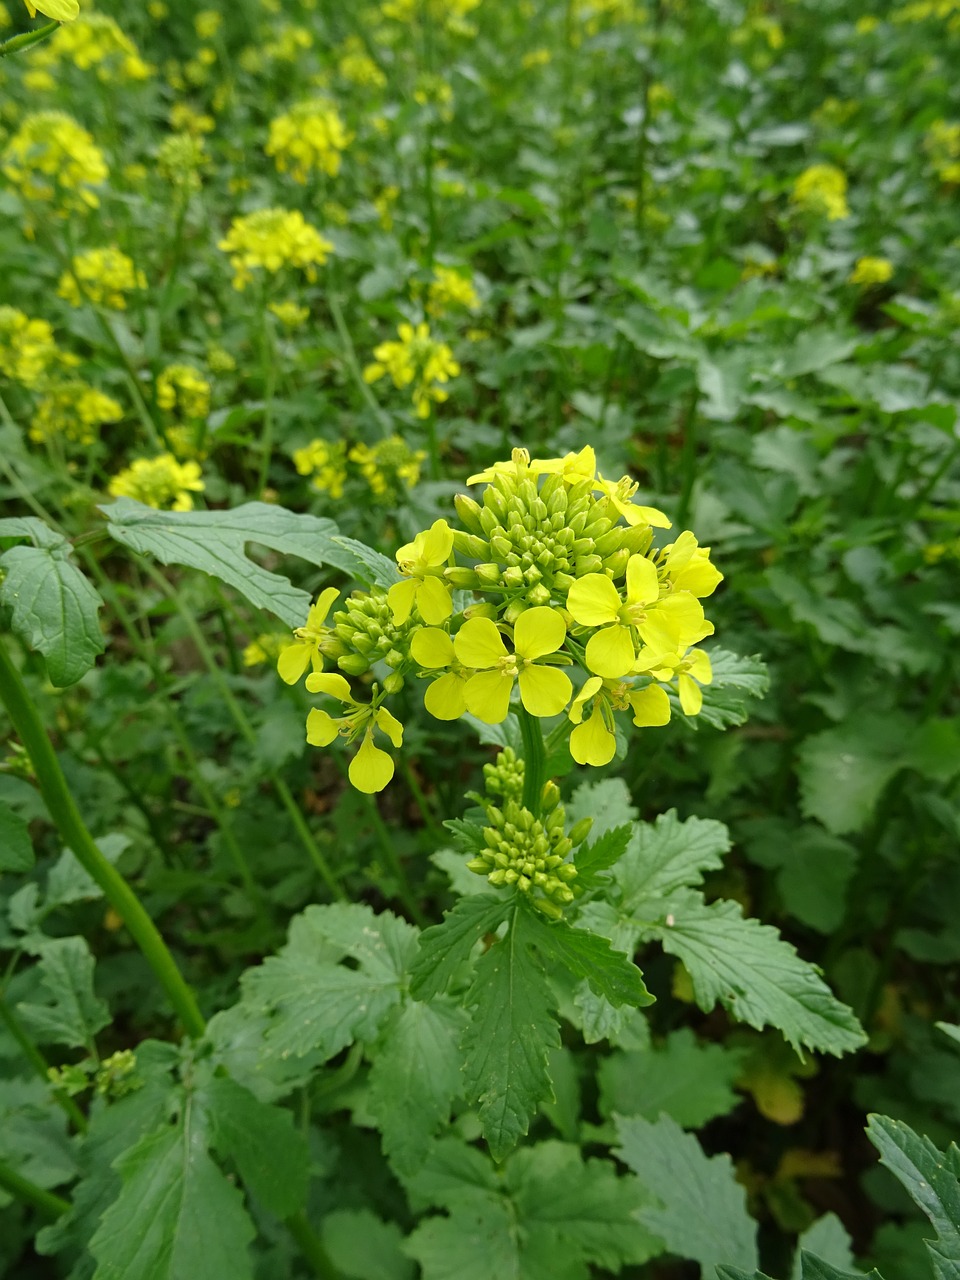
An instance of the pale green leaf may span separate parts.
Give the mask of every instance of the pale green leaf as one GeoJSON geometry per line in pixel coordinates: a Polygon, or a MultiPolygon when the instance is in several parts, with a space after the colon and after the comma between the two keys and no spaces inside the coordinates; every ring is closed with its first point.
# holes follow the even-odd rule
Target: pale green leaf
{"type": "Polygon", "coordinates": [[[446,990],[459,969],[469,958],[477,942],[500,925],[512,908],[510,897],[485,894],[460,899],[439,925],[428,928],[421,934],[419,954],[411,969],[411,992],[417,999],[426,1000],[446,990]]]}
{"type": "Polygon", "coordinates": [[[241,1193],[229,1183],[206,1152],[201,1125],[164,1126],[143,1139],[116,1163],[123,1179],[123,1190],[105,1214],[89,1246],[97,1264],[94,1280],[223,1280],[251,1280],[253,1273],[247,1247],[254,1237],[254,1228],[244,1208],[241,1193]]]}
{"type": "Polygon", "coordinates": [[[321,1240],[333,1265],[341,1275],[351,1280],[412,1280],[415,1265],[403,1254],[404,1236],[396,1223],[382,1221],[369,1209],[338,1210],[324,1215],[320,1229],[321,1240]]]}
{"type": "Polygon", "coordinates": [[[80,936],[46,940],[38,957],[37,972],[50,1000],[44,1004],[22,1002],[17,1007],[18,1013],[36,1039],[45,1044],[51,1043],[86,1048],[90,1047],[97,1032],[112,1021],[107,1004],[95,995],[93,988],[95,961],[85,940],[80,936]]]}
{"type": "MultiPolygon", "coordinates": [[[[86,870],[70,849],[64,849],[57,861],[47,874],[44,897],[45,909],[81,901],[91,901],[103,897],[103,890],[86,870]]],[[[95,842],[98,849],[108,862],[114,865],[131,843],[131,839],[122,833],[114,832],[97,838],[95,842]]]]}
{"type": "Polygon", "coordinates": [[[347,570],[358,580],[370,585],[375,585],[388,588],[400,580],[401,576],[395,562],[367,545],[354,539],[336,535],[332,540],[348,554],[352,556],[360,567],[355,570],[347,570]]]}
{"type": "Polygon", "coordinates": [[[67,540],[63,535],[50,528],[44,521],[34,517],[11,517],[0,519],[0,539],[29,540],[34,547],[51,550],[65,545],[67,540]]]}
{"type": "Polygon", "coordinates": [[[625,1116],[640,1115],[652,1121],[664,1112],[685,1128],[699,1128],[714,1118],[729,1113],[739,1101],[732,1088],[742,1067],[743,1055],[717,1044],[698,1042],[690,1028],[681,1028],[668,1036],[662,1045],[632,1052],[617,1052],[602,1060],[598,1069],[600,1113],[608,1117],[615,1112],[625,1116]]]}
{"type": "Polygon", "coordinates": [[[794,1262],[791,1280],[803,1280],[805,1257],[808,1263],[812,1258],[820,1265],[849,1269],[854,1276],[862,1274],[854,1267],[854,1259],[849,1236],[840,1219],[833,1213],[827,1213],[811,1225],[800,1237],[794,1262]]]}
{"type": "Polygon", "coordinates": [[[234,1161],[247,1188],[268,1210],[282,1218],[291,1215],[302,1206],[307,1193],[308,1153],[305,1137],[294,1125],[292,1117],[288,1111],[261,1101],[248,1090],[227,1077],[214,1077],[201,1092],[200,1099],[210,1119],[213,1144],[219,1154],[234,1161]]]}
{"type": "MultiPolygon", "coordinates": [[[[741,656],[722,649],[709,648],[709,653],[713,674],[712,682],[702,688],[703,704],[699,715],[686,718],[686,724],[693,729],[704,726],[723,729],[744,723],[751,713],[752,703],[765,695],[769,685],[769,676],[765,663],[758,655],[741,656]]],[[[679,700],[671,693],[675,711],[680,712],[679,700]]]]}
{"type": "Polygon", "coordinates": [[[4,802],[0,799],[0,872],[28,872],[34,863],[34,853],[27,823],[4,802]]]}
{"type": "Polygon", "coordinates": [[[86,578],[69,558],[70,544],[40,546],[15,546],[0,555],[0,603],[11,608],[11,627],[27,646],[44,655],[50,680],[57,688],[74,684],[87,672],[105,648],[97,613],[104,603],[86,578]]]}
{"type": "Polygon", "coordinates": [[[567,809],[570,826],[586,817],[592,818],[591,836],[595,840],[620,826],[633,823],[638,815],[625,782],[620,778],[610,778],[595,782],[587,782],[576,788],[567,809]]]}
{"type": "Polygon", "coordinates": [[[800,1280],[884,1280],[875,1269],[866,1275],[858,1270],[850,1271],[846,1269],[842,1270],[831,1263],[804,1250],[800,1256],[801,1269],[800,1280]]]}
{"type": "Polygon", "coordinates": [[[704,871],[718,869],[731,844],[728,829],[720,822],[693,817],[681,822],[674,809],[658,816],[655,823],[636,823],[634,841],[617,868],[616,879],[622,890],[624,907],[628,909],[645,898],[661,898],[683,886],[701,884],[704,871]]]}
{"type": "Polygon", "coordinates": [[[837,1055],[856,1049],[867,1039],[851,1010],[835,998],[814,967],[800,959],[793,946],[783,940],[774,928],[743,917],[738,903],[722,900],[707,905],[696,891],[685,889],[662,904],[661,923],[647,926],[645,934],[658,938],[667,952],[680,958],[690,975],[697,1002],[706,1012],[719,1001],[737,1019],[759,1029],[770,1024],[780,1030],[788,1042],[799,1050],[802,1046],[837,1055]]]}
{"type": "Polygon", "coordinates": [[[686,1134],[671,1118],[664,1116],[654,1123],[639,1116],[615,1119],[621,1147],[617,1154],[633,1170],[646,1194],[660,1203],[656,1206],[644,1205],[638,1211],[639,1220],[655,1235],[664,1241],[668,1252],[699,1262],[705,1276],[722,1261],[749,1270],[757,1267],[756,1225],[747,1213],[745,1189],[736,1181],[731,1158],[725,1154],[707,1158],[694,1136],[686,1134]]]}
{"type": "Polygon", "coordinates": [[[798,749],[798,772],[803,814],[818,819],[832,834],[839,835],[862,830],[870,819],[886,785],[904,764],[904,726],[901,718],[866,713],[853,721],[808,737],[798,749]]]}
{"type": "Polygon", "coordinates": [[[369,575],[352,550],[340,543],[338,526],[330,520],[259,502],[248,503],[229,511],[166,512],[153,509],[126,497],[99,508],[109,520],[108,530],[116,540],[138,552],[154,556],[164,564],[178,564],[201,570],[240,591],[254,606],[273,613],[292,628],[303,625],[311,602],[310,596],[285,578],[261,567],[246,555],[245,546],[254,542],[283,554],[301,557],[314,565],[336,567],[357,580],[366,581],[369,575]]]}

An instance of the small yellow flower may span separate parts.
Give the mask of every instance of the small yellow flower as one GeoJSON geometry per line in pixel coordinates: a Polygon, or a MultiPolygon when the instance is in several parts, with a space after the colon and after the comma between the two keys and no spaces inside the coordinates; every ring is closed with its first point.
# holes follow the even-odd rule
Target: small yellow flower
{"type": "Polygon", "coordinates": [[[349,743],[364,735],[360,748],[351,761],[348,770],[349,779],[356,789],[367,794],[374,794],[384,789],[394,775],[395,767],[392,758],[374,743],[374,731],[378,729],[386,735],[396,749],[402,745],[403,728],[399,721],[383,706],[359,703],[354,699],[347,679],[339,674],[313,673],[306,678],[309,692],[326,694],[338,700],[350,710],[343,717],[335,718],[324,710],[315,708],[307,715],[307,740],[311,745],[328,746],[340,735],[349,743]]]}
{"type": "Polygon", "coordinates": [[[79,307],[86,301],[120,311],[126,308],[126,294],[136,289],[146,289],[147,283],[143,271],[135,267],[133,260],[116,246],[86,250],[73,257],[70,271],[62,274],[58,287],[58,295],[74,307],[79,307]]]}
{"type": "Polygon", "coordinates": [[[547,607],[536,607],[521,613],[514,628],[514,653],[509,653],[498,629],[488,617],[473,617],[465,622],[454,638],[455,656],[462,666],[476,671],[466,682],[464,693],[467,709],[479,719],[491,724],[503,722],[508,713],[511,693],[515,680],[519,684],[521,703],[530,714],[540,717],[556,716],[565,708],[572,695],[572,686],[568,676],[553,666],[543,665],[538,659],[556,659],[567,634],[562,616],[547,607]]]}
{"type": "Polygon", "coordinates": [[[275,303],[270,303],[267,308],[287,329],[294,330],[302,326],[310,316],[309,308],[301,306],[291,301],[275,303]]]}
{"type": "Polygon", "coordinates": [[[316,603],[310,607],[306,624],[294,632],[296,639],[284,647],[278,658],[277,669],[282,680],[289,685],[297,684],[309,665],[314,673],[323,671],[323,657],[320,646],[326,635],[324,624],[331,608],[340,593],[336,588],[326,588],[319,596],[316,603]]]}
{"type": "Polygon", "coordinates": [[[806,169],[795,181],[791,200],[800,208],[811,213],[823,215],[830,221],[841,220],[849,217],[849,209],[846,198],[847,182],[845,174],[838,167],[828,164],[817,164],[806,169]]]}
{"type": "Polygon", "coordinates": [[[59,353],[50,324],[43,319],[32,319],[18,309],[8,306],[0,306],[0,374],[27,387],[35,386],[42,378],[49,367],[57,361],[59,353]]]}
{"type": "Polygon", "coordinates": [[[157,509],[180,511],[190,511],[193,506],[192,493],[204,491],[200,465],[194,461],[178,462],[174,455],[166,453],[152,459],[140,458],[111,479],[107,490],[114,497],[126,496],[157,509]]]}
{"type": "Polygon", "coordinates": [[[688,592],[698,598],[709,597],[724,578],[710,560],[710,548],[700,547],[694,533],[684,530],[675,542],[663,548],[657,558],[659,567],[665,571],[668,580],[674,590],[688,592]]]}
{"type": "Polygon", "coordinates": [[[893,274],[893,265],[887,258],[866,256],[858,259],[849,278],[850,283],[866,287],[885,283],[891,279],[893,274]]]}
{"type": "Polygon", "coordinates": [[[449,267],[437,266],[434,270],[434,280],[430,283],[427,308],[431,315],[441,317],[451,309],[461,308],[471,311],[479,310],[480,299],[469,276],[449,267]]]}
{"type": "Polygon", "coordinates": [[[67,60],[82,71],[95,70],[98,79],[105,83],[123,83],[146,80],[150,75],[151,69],[141,56],[135,45],[111,16],[98,13],[87,13],[56,33],[42,55],[53,64],[67,60]]]}
{"type": "Polygon", "coordinates": [[[420,323],[416,327],[404,322],[398,326],[399,341],[382,342],[374,351],[374,361],[363,370],[363,378],[369,384],[389,374],[397,389],[413,386],[413,401],[418,418],[425,419],[430,415],[431,402],[443,403],[449,395],[441,386],[460,373],[460,367],[448,345],[432,338],[428,323],[420,323]]]}
{"type": "Polygon", "coordinates": [[[349,36],[341,47],[338,68],[339,74],[352,84],[369,88],[381,88],[387,83],[386,77],[366,51],[362,41],[357,36],[349,36]]]}
{"type": "Polygon", "coordinates": [[[123,416],[122,407],[117,401],[81,380],[70,380],[46,386],[31,423],[29,434],[31,440],[40,443],[59,438],[78,445],[90,445],[95,441],[103,425],[120,421],[123,416]]]}
{"type": "Polygon", "coordinates": [[[306,446],[293,452],[294,465],[300,475],[311,477],[311,487],[319,492],[328,494],[334,500],[342,497],[347,474],[345,458],[347,449],[343,442],[330,443],[320,439],[315,439],[306,446]]]}
{"type": "Polygon", "coordinates": [[[267,155],[273,156],[278,170],[283,173],[289,172],[296,182],[304,184],[312,172],[319,171],[333,177],[339,173],[342,152],[347,148],[352,139],[334,105],[325,98],[316,98],[296,105],[288,112],[274,119],[270,125],[269,139],[265,149],[267,155]]]}
{"type": "Polygon", "coordinates": [[[443,670],[443,674],[439,675],[431,681],[424,695],[424,706],[429,713],[439,720],[456,720],[467,711],[465,690],[468,679],[475,673],[471,670],[463,668],[457,658],[453,640],[445,630],[432,627],[423,627],[414,632],[410,645],[411,656],[418,665],[427,671],[443,670]]]}
{"type": "Polygon", "coordinates": [[[400,625],[406,622],[415,605],[426,623],[431,626],[441,624],[452,614],[453,606],[450,591],[443,578],[443,568],[447,565],[453,548],[454,534],[444,519],[437,519],[429,530],[417,534],[413,542],[404,545],[396,552],[396,559],[404,580],[390,587],[387,596],[395,624],[400,625]]]}
{"type": "Polygon", "coordinates": [[[375,497],[387,500],[405,489],[411,489],[418,483],[422,464],[426,456],[425,450],[412,450],[400,435],[395,435],[371,445],[359,443],[351,448],[348,455],[350,461],[356,463],[375,497]]]}
{"type": "Polygon", "coordinates": [[[7,178],[28,201],[52,203],[60,213],[98,208],[99,200],[93,189],[108,178],[108,169],[102,153],[87,130],[63,112],[47,111],[26,116],[0,156],[0,167],[7,178]]]}
{"type": "Polygon", "coordinates": [[[221,27],[222,15],[218,10],[203,10],[194,16],[194,26],[197,37],[201,40],[212,40],[221,27]]]}
{"type": "Polygon", "coordinates": [[[157,404],[164,410],[175,412],[186,419],[205,419],[210,411],[211,385],[194,367],[184,364],[173,364],[166,367],[157,378],[156,389],[157,404]]]}
{"type": "Polygon", "coordinates": [[[662,726],[669,722],[671,711],[668,696],[657,684],[639,690],[621,681],[605,680],[598,676],[590,676],[575,699],[568,714],[574,725],[569,744],[572,757],[579,763],[598,767],[609,763],[615,754],[616,742],[613,715],[615,711],[630,710],[633,714],[633,723],[638,727],[662,726]],[[593,708],[588,719],[583,721],[585,706],[592,700],[593,708]]]}
{"type": "Polygon", "coordinates": [[[285,638],[277,633],[265,633],[258,636],[244,647],[241,655],[244,667],[252,667],[278,658],[286,646],[285,638]]]}
{"type": "Polygon", "coordinates": [[[705,651],[694,649],[682,657],[676,654],[665,657],[644,649],[640,653],[633,668],[635,672],[648,674],[662,683],[671,683],[675,678],[682,709],[686,715],[698,715],[702,707],[702,694],[700,686],[710,684],[713,678],[712,665],[709,656],[705,651]]]}
{"type": "Polygon", "coordinates": [[[281,208],[270,208],[235,218],[225,238],[217,246],[229,255],[235,273],[234,288],[241,292],[253,277],[253,270],[262,269],[274,275],[287,266],[302,270],[312,283],[316,278],[315,266],[324,264],[333,247],[298,211],[288,211],[281,208]]]}

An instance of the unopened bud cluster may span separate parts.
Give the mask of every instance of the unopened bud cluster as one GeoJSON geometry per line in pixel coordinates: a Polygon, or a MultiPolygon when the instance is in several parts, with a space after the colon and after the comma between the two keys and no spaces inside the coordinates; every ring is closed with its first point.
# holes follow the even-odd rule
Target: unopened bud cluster
{"type": "Polygon", "coordinates": [[[485,788],[488,794],[506,800],[519,800],[522,794],[524,778],[524,762],[511,747],[505,747],[498,755],[495,762],[484,764],[483,769],[485,788]]]}
{"type": "MultiPolygon", "coordinates": [[[[367,673],[377,661],[382,661],[395,672],[409,661],[409,637],[420,623],[411,617],[401,624],[395,623],[385,590],[374,586],[369,593],[356,593],[347,600],[345,608],[333,614],[334,634],[339,642],[339,652],[335,654],[338,667],[348,675],[358,676],[367,673]]],[[[388,687],[388,692],[396,692],[404,684],[401,676],[388,687]]]]}

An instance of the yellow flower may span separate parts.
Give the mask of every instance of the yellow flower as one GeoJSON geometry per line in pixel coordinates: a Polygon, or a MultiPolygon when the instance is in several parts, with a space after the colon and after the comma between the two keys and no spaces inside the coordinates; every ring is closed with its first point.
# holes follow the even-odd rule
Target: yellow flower
{"type": "Polygon", "coordinates": [[[413,385],[413,401],[418,419],[429,417],[431,402],[443,403],[449,395],[441,386],[461,372],[449,346],[432,338],[428,323],[420,323],[415,328],[406,322],[398,326],[399,341],[382,342],[374,351],[374,361],[363,370],[363,378],[369,384],[388,374],[398,390],[413,385]]]}
{"type": "Polygon", "coordinates": [[[468,679],[474,674],[471,670],[464,669],[457,659],[453,641],[447,632],[435,627],[423,627],[414,632],[410,645],[411,656],[420,667],[429,671],[444,669],[444,673],[432,680],[424,695],[424,706],[429,713],[439,720],[455,720],[464,714],[467,709],[465,690],[468,679]]]}
{"type": "Polygon", "coordinates": [[[684,530],[675,542],[663,548],[657,557],[660,568],[664,570],[668,579],[674,590],[688,592],[699,598],[704,598],[712,594],[724,577],[710,561],[710,548],[700,547],[694,533],[684,530]]]}
{"type": "Polygon", "coordinates": [[[295,640],[284,647],[278,657],[277,670],[282,680],[289,685],[296,684],[310,665],[315,673],[323,670],[323,657],[320,646],[327,634],[324,625],[330,610],[340,591],[332,587],[324,590],[318,598],[316,604],[310,606],[306,624],[294,631],[295,640]]]}
{"type": "Polygon", "coordinates": [[[698,715],[702,707],[702,694],[700,686],[711,683],[713,678],[712,667],[709,656],[705,651],[694,649],[681,658],[677,653],[665,657],[642,649],[633,668],[635,672],[648,674],[662,683],[669,683],[676,679],[681,706],[686,715],[698,715]]]}
{"type": "Polygon", "coordinates": [[[286,328],[293,330],[302,326],[310,316],[309,308],[300,306],[291,301],[276,303],[270,303],[267,308],[286,328]]]}
{"type": "Polygon", "coordinates": [[[443,315],[451,308],[462,308],[472,311],[478,310],[480,306],[480,299],[469,276],[449,267],[437,266],[434,270],[434,280],[430,283],[427,307],[430,314],[439,317],[443,315]]]}
{"type": "Polygon", "coordinates": [[[400,625],[407,621],[415,605],[424,621],[431,627],[442,623],[452,614],[453,606],[450,591],[443,579],[443,569],[448,562],[453,548],[454,534],[444,519],[437,519],[429,530],[417,534],[413,542],[404,545],[396,553],[397,562],[405,580],[390,586],[387,596],[395,624],[400,625]]]}
{"type": "Polygon", "coordinates": [[[552,56],[549,50],[544,48],[539,48],[524,55],[521,61],[521,65],[525,70],[529,70],[539,66],[547,65],[550,63],[552,56]]]}
{"type": "Polygon", "coordinates": [[[386,77],[379,67],[367,53],[361,40],[355,36],[350,36],[344,42],[341,48],[338,66],[339,73],[348,81],[361,87],[380,88],[386,84],[386,77]]]}
{"type": "Polygon", "coordinates": [[[194,26],[197,37],[201,40],[212,40],[221,27],[222,15],[218,10],[203,10],[194,16],[194,26]]]}
{"type": "Polygon", "coordinates": [[[115,246],[88,250],[73,256],[71,270],[61,275],[57,294],[75,308],[87,301],[120,311],[126,308],[126,293],[138,289],[145,289],[147,283],[143,271],[135,267],[133,260],[115,246]]]}
{"type": "Polygon", "coordinates": [[[397,434],[370,446],[360,442],[351,448],[348,455],[350,461],[356,463],[376,498],[388,499],[404,489],[411,489],[418,483],[422,464],[427,454],[422,450],[414,450],[397,434]]]}
{"type": "Polygon", "coordinates": [[[862,286],[870,286],[885,283],[890,280],[893,274],[893,265],[887,258],[866,256],[858,259],[849,278],[850,283],[862,286]]]}
{"type": "Polygon", "coordinates": [[[924,147],[930,156],[934,170],[941,181],[950,184],[960,183],[960,123],[937,119],[928,129],[924,138],[924,147]]]}
{"type": "Polygon", "coordinates": [[[179,102],[172,105],[169,116],[171,127],[176,133],[185,133],[197,138],[203,134],[212,132],[216,126],[216,122],[212,116],[196,111],[193,106],[185,102],[179,102]]]}
{"type": "Polygon", "coordinates": [[[34,3],[30,0],[25,0],[25,4],[31,19],[36,18],[38,12],[48,18],[62,23],[75,21],[80,12],[78,0],[43,0],[39,3],[34,3]]]}
{"type": "Polygon", "coordinates": [[[334,105],[325,98],[316,98],[296,105],[288,112],[274,119],[270,125],[269,139],[265,148],[266,154],[274,157],[279,172],[289,172],[296,182],[305,184],[311,172],[318,170],[332,177],[339,172],[342,154],[352,139],[334,105]]]}
{"type": "Polygon", "coordinates": [[[31,319],[20,310],[9,306],[0,306],[0,374],[27,387],[35,386],[58,357],[58,351],[50,323],[41,319],[31,319]]]}
{"type": "Polygon", "coordinates": [[[680,651],[713,631],[712,625],[705,620],[702,607],[694,596],[685,590],[662,596],[656,566],[643,555],[630,556],[626,571],[626,601],[621,599],[620,593],[609,577],[598,573],[588,574],[574,582],[569,591],[567,606],[574,620],[582,625],[600,628],[588,640],[585,657],[590,672],[608,678],[619,678],[630,672],[636,660],[635,633],[655,652],[666,655],[680,651]]]}
{"type": "Polygon", "coordinates": [[[285,638],[276,633],[266,633],[258,636],[244,647],[241,655],[244,667],[250,667],[258,665],[279,657],[285,646],[285,638]]]}
{"type": "Polygon", "coordinates": [[[119,421],[123,416],[122,407],[117,401],[81,380],[70,380],[47,387],[32,419],[29,433],[31,440],[41,443],[60,437],[72,443],[88,445],[95,441],[102,425],[119,421]]]}
{"type": "Polygon", "coordinates": [[[610,762],[615,754],[616,742],[613,715],[615,711],[629,710],[633,711],[633,722],[637,727],[662,726],[669,722],[671,712],[669,700],[665,692],[655,684],[638,690],[621,681],[605,680],[598,676],[590,676],[570,707],[569,716],[574,725],[569,744],[571,755],[577,763],[601,766],[610,762]],[[583,720],[584,708],[592,700],[593,708],[588,720],[583,720]]]}
{"type": "Polygon", "coordinates": [[[320,439],[315,439],[306,446],[293,452],[294,465],[300,475],[311,477],[311,487],[322,493],[328,493],[334,500],[342,497],[347,474],[345,461],[346,447],[343,442],[330,443],[320,439]]]}
{"type": "Polygon", "coordinates": [[[162,409],[175,412],[187,419],[205,419],[210,411],[211,384],[192,367],[185,364],[173,364],[166,367],[157,378],[156,389],[157,404],[162,409]]]}
{"type": "Polygon", "coordinates": [[[638,483],[625,476],[616,482],[604,480],[602,476],[598,476],[594,486],[595,491],[603,493],[617,514],[623,517],[631,527],[645,523],[657,528],[671,528],[671,523],[664,513],[658,509],[633,503],[632,498],[639,487],[638,483]]]}
{"type": "Polygon", "coordinates": [[[487,723],[500,723],[507,717],[514,681],[519,683],[521,703],[531,715],[549,717],[560,713],[572,697],[572,686],[568,676],[554,667],[540,664],[537,660],[556,658],[567,634],[563,620],[557,612],[545,607],[536,607],[521,613],[514,628],[514,653],[509,654],[497,626],[487,617],[474,617],[465,622],[454,638],[455,655],[460,664],[477,672],[466,683],[464,691],[467,708],[473,715],[487,723]]]}
{"type": "Polygon", "coordinates": [[[107,491],[114,497],[126,496],[157,509],[180,511],[190,511],[193,506],[192,493],[204,491],[200,465],[194,461],[178,462],[174,455],[166,453],[151,459],[139,458],[111,479],[107,491]]]}
{"type": "Polygon", "coordinates": [[[351,709],[343,717],[335,718],[322,709],[311,709],[307,719],[307,740],[311,745],[328,746],[339,736],[351,743],[363,733],[362,745],[349,764],[348,775],[353,786],[362,793],[373,794],[384,789],[393,776],[395,767],[392,758],[375,744],[373,735],[376,728],[384,733],[396,749],[402,745],[403,726],[385,707],[374,704],[360,704],[353,698],[348,681],[342,675],[314,673],[307,677],[307,687],[310,692],[328,694],[351,709]]]}
{"type": "Polygon", "coordinates": [[[841,220],[849,217],[849,209],[846,198],[847,182],[845,174],[838,167],[828,164],[817,164],[806,169],[795,181],[791,200],[800,208],[811,213],[823,215],[830,221],[841,220]]]}
{"type": "Polygon", "coordinates": [[[235,274],[234,287],[241,292],[252,278],[254,269],[262,269],[272,274],[287,266],[303,270],[310,282],[316,279],[316,266],[324,263],[334,247],[297,211],[288,211],[281,208],[269,208],[234,218],[225,238],[217,246],[229,255],[235,274]]]}
{"type": "Polygon", "coordinates": [[[82,211],[99,206],[99,200],[92,188],[107,180],[108,169],[103,156],[89,132],[64,112],[48,111],[26,116],[17,132],[9,141],[1,157],[3,173],[27,200],[48,202],[57,205],[60,211],[82,211]]]}
{"type": "Polygon", "coordinates": [[[68,27],[58,31],[44,53],[51,63],[67,59],[82,71],[96,69],[97,78],[106,83],[141,81],[150,77],[151,69],[141,57],[137,48],[112,17],[98,13],[91,13],[79,18],[68,27]]]}

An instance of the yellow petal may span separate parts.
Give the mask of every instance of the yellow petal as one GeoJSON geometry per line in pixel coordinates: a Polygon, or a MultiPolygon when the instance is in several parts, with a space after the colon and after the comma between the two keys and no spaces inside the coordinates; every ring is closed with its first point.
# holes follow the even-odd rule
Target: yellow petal
{"type": "Polygon", "coordinates": [[[702,685],[711,683],[713,678],[712,665],[708,654],[702,650],[696,650],[688,656],[688,673],[702,685]]]}
{"type": "Polygon", "coordinates": [[[328,745],[336,738],[339,731],[339,723],[325,711],[315,708],[310,711],[307,718],[306,727],[307,742],[312,745],[323,747],[328,745]]]}
{"type": "Polygon", "coordinates": [[[307,626],[312,630],[319,630],[324,624],[331,607],[340,594],[339,589],[331,587],[321,592],[315,605],[311,606],[308,616],[307,626]]]}
{"type": "Polygon", "coordinates": [[[349,765],[348,776],[353,786],[358,790],[367,794],[374,794],[384,789],[393,776],[395,767],[392,758],[385,752],[375,746],[372,740],[372,730],[369,728],[358,752],[349,765]]]}
{"type": "Polygon", "coordinates": [[[420,583],[417,578],[407,578],[389,587],[387,594],[387,600],[392,612],[393,620],[396,625],[401,625],[407,621],[412,610],[420,583]]]}
{"type": "Polygon", "coordinates": [[[452,598],[449,590],[439,578],[431,576],[421,580],[416,592],[417,607],[424,621],[433,626],[439,625],[452,615],[453,609],[452,598]]]}
{"type": "Polygon", "coordinates": [[[534,607],[521,614],[515,625],[514,634],[514,646],[517,653],[524,658],[532,660],[556,652],[562,645],[566,637],[566,629],[561,615],[556,611],[546,607],[534,607]]]}
{"type": "Polygon", "coordinates": [[[635,507],[645,521],[653,527],[667,529],[671,528],[672,523],[667,516],[663,512],[656,508],[641,505],[635,507]]]}
{"type": "Polygon", "coordinates": [[[374,713],[373,723],[387,735],[394,747],[398,748],[402,745],[403,731],[403,726],[386,707],[381,707],[374,713]]]}
{"type": "Polygon", "coordinates": [[[507,716],[514,677],[497,671],[481,671],[470,678],[466,683],[464,691],[467,709],[475,716],[486,723],[492,724],[501,723],[507,716]]]}
{"type": "Polygon", "coordinates": [[[459,675],[452,673],[446,673],[430,684],[425,693],[424,706],[429,713],[439,720],[447,721],[457,719],[464,714],[467,709],[465,690],[466,681],[459,675]]]}
{"type": "Polygon", "coordinates": [[[310,662],[312,645],[297,640],[285,647],[280,653],[277,664],[278,673],[283,681],[289,685],[295,685],[303,675],[310,662]]]}
{"type": "Polygon", "coordinates": [[[617,624],[604,628],[593,635],[587,643],[585,655],[588,669],[598,675],[607,678],[618,678],[625,675],[630,671],[635,659],[635,652],[629,628],[617,624]]]}
{"type": "Polygon", "coordinates": [[[586,702],[595,695],[602,685],[602,678],[598,676],[591,676],[586,681],[574,700],[569,712],[569,719],[575,724],[579,724],[582,719],[583,709],[586,702]]]}
{"type": "Polygon", "coordinates": [[[314,672],[307,676],[306,685],[309,692],[327,694],[345,703],[352,704],[354,701],[349,683],[345,677],[336,673],[322,673],[314,672]]]}
{"type": "Polygon", "coordinates": [[[651,603],[657,600],[659,595],[659,584],[656,566],[644,556],[638,554],[630,557],[626,571],[626,579],[627,599],[629,603],[651,603]]]}
{"type": "Polygon", "coordinates": [[[454,535],[453,531],[444,519],[438,519],[423,536],[421,551],[424,562],[431,567],[436,567],[446,563],[449,558],[453,547],[454,535]]]}
{"type": "Polygon", "coordinates": [[[61,22],[69,22],[75,20],[79,14],[79,5],[78,0],[43,0],[39,5],[35,5],[28,0],[27,7],[31,17],[35,17],[37,11],[54,20],[61,22]]]}
{"type": "Polygon", "coordinates": [[[702,693],[699,685],[688,674],[681,674],[678,679],[678,689],[681,706],[685,714],[692,716],[699,714],[703,702],[702,693]]]}
{"type": "Polygon", "coordinates": [[[576,622],[586,626],[600,626],[617,620],[622,602],[618,591],[609,578],[604,575],[595,573],[586,575],[578,580],[571,586],[568,596],[567,607],[576,622]]]}
{"type": "Polygon", "coordinates": [[[703,628],[705,621],[703,608],[694,595],[684,591],[680,591],[668,596],[658,605],[656,613],[664,618],[671,630],[679,639],[679,648],[684,649],[704,636],[703,628]]]}
{"type": "Polygon", "coordinates": [[[442,629],[431,627],[423,627],[414,632],[410,645],[411,656],[418,665],[427,669],[443,668],[451,665],[455,660],[454,644],[450,636],[442,629]]]}
{"type": "Polygon", "coordinates": [[[700,598],[704,598],[712,594],[723,578],[723,574],[719,572],[706,556],[698,556],[685,568],[672,577],[677,589],[687,591],[700,598]]]}
{"type": "Polygon", "coordinates": [[[545,717],[557,715],[566,707],[572,695],[573,689],[569,676],[553,667],[538,665],[531,665],[522,668],[519,673],[519,687],[522,704],[531,715],[545,717]]]}
{"type": "Polygon", "coordinates": [[[456,656],[463,665],[470,668],[483,669],[495,666],[507,653],[502,637],[491,619],[476,617],[465,622],[456,635],[454,642],[456,656]]]}
{"type": "Polygon", "coordinates": [[[571,754],[576,763],[601,766],[610,762],[615,754],[616,746],[616,739],[604,722],[599,703],[597,703],[589,720],[578,726],[572,731],[569,744],[571,754]]]}
{"type": "Polygon", "coordinates": [[[669,722],[671,713],[670,703],[665,691],[657,685],[652,685],[645,689],[629,695],[629,700],[634,712],[633,723],[639,727],[663,726],[669,722]]]}

